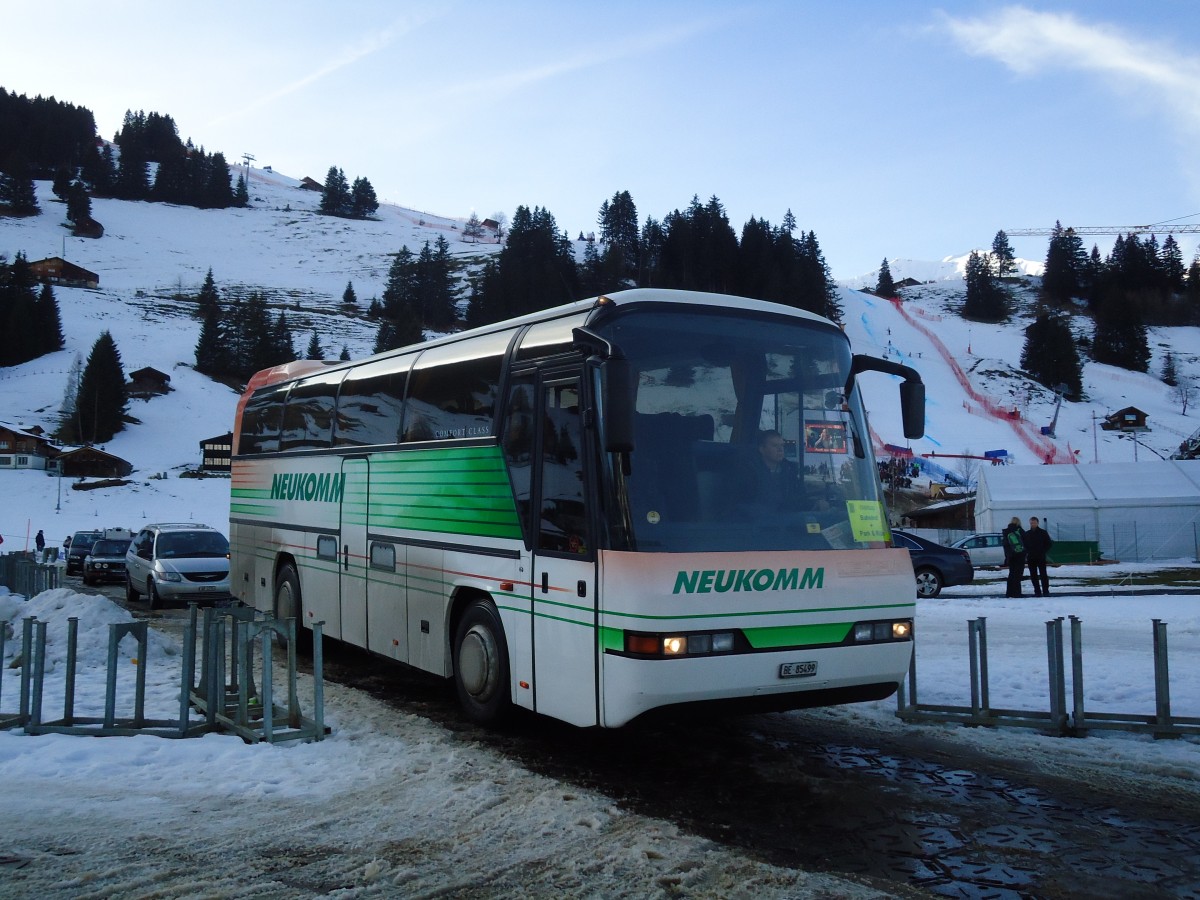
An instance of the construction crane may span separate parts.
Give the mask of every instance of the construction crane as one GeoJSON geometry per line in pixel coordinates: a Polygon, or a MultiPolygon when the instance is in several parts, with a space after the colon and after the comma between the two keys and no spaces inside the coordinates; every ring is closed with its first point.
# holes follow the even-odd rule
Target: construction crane
{"type": "MultiPolygon", "coordinates": [[[[1182,219],[1194,218],[1200,214],[1196,213],[1148,225],[1104,226],[1091,226],[1067,227],[1077,235],[1121,235],[1133,233],[1140,234],[1159,232],[1174,234],[1200,234],[1200,224],[1169,225],[1182,219]]],[[[1004,229],[1007,236],[1048,236],[1054,233],[1055,228],[1025,228],[1023,229],[1004,229]]]]}

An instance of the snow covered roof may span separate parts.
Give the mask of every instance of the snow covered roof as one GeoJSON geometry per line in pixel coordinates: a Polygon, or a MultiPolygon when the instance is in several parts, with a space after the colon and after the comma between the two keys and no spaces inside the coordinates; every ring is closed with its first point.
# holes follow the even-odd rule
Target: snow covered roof
{"type": "Polygon", "coordinates": [[[986,467],[980,470],[979,504],[994,509],[1028,507],[1034,501],[1039,507],[1148,506],[1194,506],[1200,504],[1200,460],[1170,460],[1135,463],[1111,463],[1070,465],[986,467]]]}

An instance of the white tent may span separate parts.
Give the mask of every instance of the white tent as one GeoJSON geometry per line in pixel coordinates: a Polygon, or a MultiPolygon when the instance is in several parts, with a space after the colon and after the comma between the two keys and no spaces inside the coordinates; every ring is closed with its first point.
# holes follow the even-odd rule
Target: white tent
{"type": "Polygon", "coordinates": [[[1130,561],[1155,559],[1200,558],[1200,460],[1171,460],[1135,463],[985,467],[980,473],[975,514],[976,529],[981,532],[1001,531],[1015,515],[1027,526],[1029,516],[1038,516],[1055,541],[1097,541],[1106,558],[1130,561]]]}

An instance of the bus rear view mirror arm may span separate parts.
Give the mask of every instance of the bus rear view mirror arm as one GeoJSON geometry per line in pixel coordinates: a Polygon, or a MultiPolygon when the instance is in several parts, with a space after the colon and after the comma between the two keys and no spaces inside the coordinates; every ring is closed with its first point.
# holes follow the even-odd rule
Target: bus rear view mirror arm
{"type": "Polygon", "coordinates": [[[572,333],[576,349],[593,353],[589,361],[598,366],[600,402],[605,451],[627,454],[634,450],[634,375],[632,367],[622,351],[609,340],[584,327],[576,327],[572,333]]]}
{"type": "Polygon", "coordinates": [[[893,361],[855,353],[845,389],[848,395],[853,388],[857,375],[865,371],[876,371],[899,376],[905,379],[900,386],[900,395],[904,434],[907,439],[918,439],[924,436],[925,402],[925,387],[918,372],[910,367],[893,361]]]}

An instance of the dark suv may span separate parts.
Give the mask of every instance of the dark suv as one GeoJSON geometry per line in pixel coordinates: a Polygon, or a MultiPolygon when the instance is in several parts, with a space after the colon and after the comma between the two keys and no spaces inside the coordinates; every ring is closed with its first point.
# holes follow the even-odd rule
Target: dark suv
{"type": "Polygon", "coordinates": [[[124,582],[127,576],[126,563],[126,554],[130,543],[130,539],[100,539],[95,542],[84,561],[82,577],[85,585],[93,585],[105,582],[124,582]]]}
{"type": "Polygon", "coordinates": [[[81,574],[84,569],[84,562],[95,542],[104,538],[104,531],[77,531],[72,536],[66,559],[66,574],[71,575],[81,574]]]}

